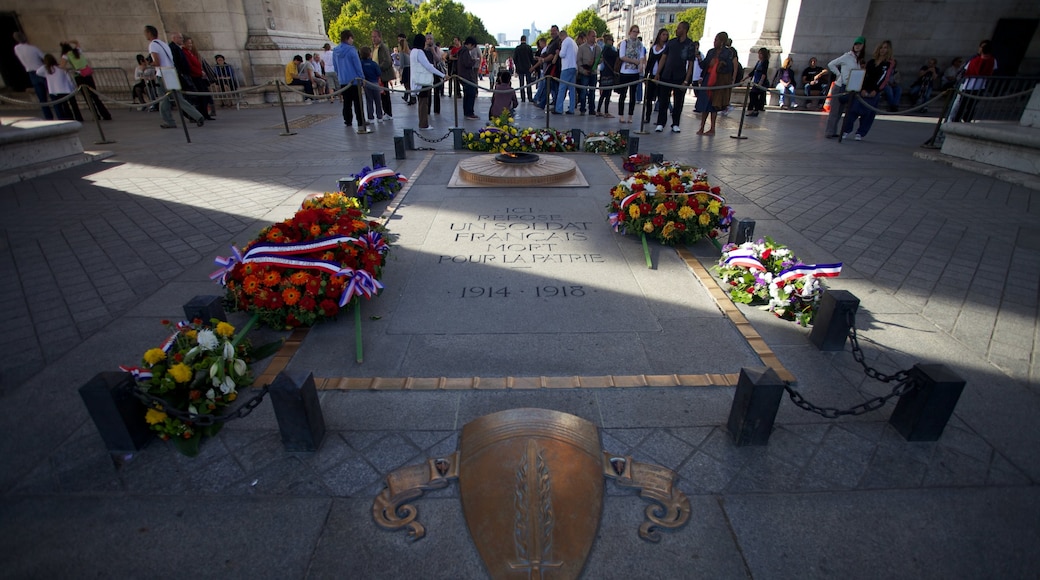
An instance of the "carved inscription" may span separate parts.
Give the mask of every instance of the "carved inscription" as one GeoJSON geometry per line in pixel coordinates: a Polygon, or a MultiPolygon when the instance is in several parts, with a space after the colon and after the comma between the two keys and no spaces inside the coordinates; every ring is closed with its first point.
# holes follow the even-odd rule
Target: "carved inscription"
{"type": "Polygon", "coordinates": [[[437,264],[462,264],[471,263],[520,267],[547,264],[593,264],[606,262],[603,255],[575,250],[575,243],[588,241],[590,228],[595,227],[594,222],[572,221],[562,214],[543,212],[531,207],[509,207],[476,216],[474,221],[452,222],[449,227],[452,234],[452,241],[459,246],[460,252],[439,255],[437,259],[437,264]]]}

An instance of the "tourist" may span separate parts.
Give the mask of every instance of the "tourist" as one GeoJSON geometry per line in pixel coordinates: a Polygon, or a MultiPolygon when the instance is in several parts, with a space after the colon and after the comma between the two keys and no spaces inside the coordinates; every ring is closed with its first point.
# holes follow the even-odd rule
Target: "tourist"
{"type": "Polygon", "coordinates": [[[230,107],[234,107],[233,97],[229,93],[238,89],[238,81],[233,68],[230,64],[226,63],[225,57],[218,53],[215,57],[215,64],[213,68],[216,79],[218,91],[222,93],[220,97],[221,103],[221,108],[230,107]]]}
{"type": "Polygon", "coordinates": [[[899,106],[902,96],[902,88],[900,82],[900,74],[897,63],[895,59],[891,59],[891,68],[888,73],[887,81],[884,86],[882,93],[888,105],[889,112],[898,112],[899,106]]]}
{"type": "Polygon", "coordinates": [[[607,31],[602,37],[604,45],[602,49],[599,75],[600,96],[595,111],[596,116],[601,116],[605,118],[615,118],[609,113],[611,97],[617,76],[615,69],[618,59],[618,52],[613,46],[613,36],[607,31]]]}
{"type": "Polygon", "coordinates": [[[489,82],[489,88],[493,89],[496,83],[498,68],[498,58],[497,51],[494,45],[489,44],[487,54],[487,67],[489,82]]]}
{"type": "Polygon", "coordinates": [[[458,73],[461,79],[463,98],[463,110],[465,118],[471,120],[480,119],[475,113],[475,105],[478,87],[478,75],[481,58],[480,51],[474,36],[468,36],[465,40],[463,47],[459,52],[457,64],[458,73]]]}
{"type": "Polygon", "coordinates": [[[427,54],[430,39],[421,34],[415,34],[410,55],[412,69],[410,90],[418,94],[418,113],[420,130],[427,130],[431,128],[429,121],[432,88],[437,80],[446,76],[429,59],[427,54]]]}
{"type": "Polygon", "coordinates": [[[49,88],[46,78],[40,76],[36,73],[44,64],[44,53],[37,47],[29,43],[25,34],[21,32],[15,32],[12,37],[16,43],[14,50],[17,57],[28,75],[38,101],[41,105],[41,111],[45,120],[52,120],[55,116],[51,108],[45,105],[47,101],[49,88]]]}
{"type": "Polygon", "coordinates": [[[365,82],[364,87],[365,102],[368,110],[367,119],[370,121],[376,120],[383,121],[383,112],[381,98],[382,89],[380,83],[380,77],[381,71],[379,65],[371,58],[372,54],[372,49],[366,46],[360,49],[359,54],[365,82]]]}
{"type": "MultiPolygon", "coordinates": [[[[731,99],[732,85],[736,84],[743,73],[735,52],[731,47],[727,46],[728,36],[727,32],[721,32],[716,35],[713,48],[709,50],[704,60],[703,85],[709,87],[704,96],[697,99],[696,108],[701,114],[701,123],[697,135],[715,136],[715,126],[718,112],[728,106],[731,99]],[[711,120],[711,128],[705,132],[705,124],[710,114],[711,120]]],[[[677,132],[678,127],[674,125],[673,130],[677,132]]]]}
{"type": "Polygon", "coordinates": [[[574,39],[570,37],[566,30],[560,30],[561,49],[559,54],[560,66],[560,85],[557,93],[554,114],[562,114],[565,100],[569,94],[570,104],[565,114],[574,115],[577,96],[576,78],[577,74],[577,54],[578,48],[574,39]]]}
{"type": "MultiPolygon", "coordinates": [[[[919,70],[917,78],[911,86],[910,91],[911,96],[914,97],[914,106],[920,105],[930,100],[933,90],[939,79],[940,74],[937,67],[937,59],[933,58],[929,58],[926,62],[919,70]]],[[[927,108],[923,108],[922,112],[927,114],[927,108]]]]}
{"type": "Polygon", "coordinates": [[[328,89],[330,94],[334,93],[340,89],[338,76],[335,69],[334,59],[332,49],[330,43],[325,43],[322,48],[322,52],[318,53],[321,61],[328,89]]]}
{"type": "MultiPolygon", "coordinates": [[[[866,40],[862,35],[854,39],[851,50],[829,62],[827,69],[833,74],[834,79],[830,92],[832,98],[837,97],[837,103],[832,105],[826,123],[825,134],[826,138],[838,138],[838,123],[840,122],[843,110],[849,102],[850,96],[845,90],[853,70],[862,70],[864,63],[864,49],[866,40]]],[[[818,79],[825,73],[821,72],[817,75],[818,79]]]]}
{"type": "Polygon", "coordinates": [[[756,117],[765,110],[767,90],[765,78],[768,78],[768,68],[770,56],[770,52],[766,47],[761,47],[757,54],[758,58],[750,74],[753,85],[750,91],[748,103],[749,117],[756,117]]]}
{"type": "MultiPolygon", "coordinates": [[[[446,67],[444,65],[442,52],[432,33],[427,33],[425,37],[425,43],[424,50],[428,60],[438,71],[442,73],[439,78],[445,78],[446,67]]],[[[444,93],[444,84],[441,82],[435,82],[431,89],[431,102],[433,114],[441,114],[441,99],[444,93]]]]}
{"type": "MultiPolygon", "coordinates": [[[[550,27],[550,40],[542,52],[543,76],[547,81],[547,90],[546,97],[549,108],[554,108],[559,85],[559,76],[560,72],[559,53],[561,46],[560,32],[558,26],[554,25],[550,27]]],[[[543,108],[546,106],[544,102],[539,108],[543,108]]]]}
{"type": "Polygon", "coordinates": [[[886,40],[878,45],[873,54],[873,58],[866,63],[866,72],[858,98],[853,101],[849,112],[846,116],[842,129],[842,138],[847,137],[852,131],[855,121],[859,119],[859,127],[855,135],[855,141],[861,141],[868,134],[876,115],[876,108],[894,69],[895,62],[892,56],[892,46],[890,41],[886,40]]]}
{"type": "Polygon", "coordinates": [[[955,87],[960,77],[963,66],[963,59],[959,57],[955,57],[951,62],[951,65],[944,70],[940,87],[943,90],[951,89],[955,87]]]}
{"type": "Polygon", "coordinates": [[[514,61],[520,87],[520,92],[521,102],[533,101],[533,95],[531,86],[535,79],[532,73],[532,68],[534,61],[534,55],[531,47],[527,42],[527,35],[521,36],[520,44],[514,50],[514,61]]]}
{"type": "Polygon", "coordinates": [[[793,60],[791,57],[786,57],[783,62],[781,68],[776,72],[773,83],[776,89],[779,93],[779,105],[780,109],[793,109],[797,108],[797,104],[794,99],[796,92],[795,76],[792,68],[793,60]]]}
{"type": "MultiPolygon", "coordinates": [[[[655,37],[654,42],[647,51],[647,58],[644,70],[644,79],[654,79],[658,73],[661,57],[664,53],[669,37],[668,29],[660,28],[655,37]]],[[[646,92],[643,110],[642,121],[645,124],[651,122],[651,118],[653,109],[653,104],[656,103],[658,91],[656,83],[646,81],[646,92]]]]}
{"type": "Polygon", "coordinates": [[[507,70],[503,70],[498,73],[498,77],[489,111],[489,120],[500,116],[503,112],[508,111],[511,116],[518,105],[518,101],[515,92],[511,84],[511,75],[507,70]]]}
{"type": "MultiPolygon", "coordinates": [[[[50,102],[60,100],[74,93],[76,88],[66,72],[58,63],[54,56],[46,53],[41,59],[42,65],[33,72],[46,82],[50,102]]],[[[74,96],[64,102],[53,105],[50,119],[71,120],[84,122],[74,96]]]]}
{"type": "Polygon", "coordinates": [[[402,99],[410,106],[416,104],[416,97],[410,93],[410,50],[406,37],[402,34],[398,34],[398,48],[401,66],[401,83],[405,90],[402,99]]]}
{"type": "MultiPolygon", "coordinates": [[[[183,47],[184,40],[182,34],[178,32],[172,32],[168,35],[170,39],[169,48],[173,57],[174,66],[180,81],[181,87],[181,91],[194,92],[198,91],[188,59],[185,55],[185,50],[183,47]]],[[[204,110],[201,114],[204,120],[208,115],[197,96],[185,96],[185,100],[191,103],[196,110],[200,109],[204,110]]]]}
{"type": "MultiPolygon", "coordinates": [[[[693,84],[694,76],[697,70],[699,54],[698,50],[699,44],[689,39],[689,22],[681,21],[676,28],[676,36],[668,41],[658,63],[658,72],[654,79],[663,83],[657,87],[658,99],[658,108],[655,132],[663,131],[670,110],[672,121],[671,125],[673,134],[680,132],[680,122],[687,90],[693,84]]],[[[698,101],[703,97],[697,96],[698,101]]]]}
{"type": "MultiPolygon", "coordinates": [[[[157,74],[162,78],[164,90],[170,90],[169,86],[177,86],[177,82],[173,50],[170,45],[158,39],[158,30],[153,26],[147,25],[144,30],[145,37],[149,42],[148,50],[154,64],[157,68],[157,74]],[[162,76],[164,69],[173,74],[175,78],[170,80],[162,76]]],[[[199,127],[203,126],[204,119],[201,113],[181,95],[180,91],[173,91],[173,97],[177,102],[177,106],[183,115],[193,120],[199,127]]],[[[159,109],[162,120],[160,127],[166,129],[176,128],[176,123],[172,114],[172,106],[169,98],[163,98],[160,102],[159,109]]]]}
{"type": "MultiPolygon", "coordinates": [[[[826,90],[827,75],[821,74],[826,70],[819,66],[816,56],[809,59],[809,65],[803,70],[801,78],[803,89],[803,94],[807,97],[811,97],[814,90],[822,96],[826,90]]],[[[810,109],[814,108],[814,101],[806,100],[806,108],[810,109]]]]}
{"type": "MultiPolygon", "coordinates": [[[[154,66],[153,68],[143,54],[136,55],[137,65],[134,71],[134,77],[135,83],[132,89],[133,98],[134,102],[144,104],[153,98],[153,91],[150,85],[155,82],[156,76],[156,72],[154,66]]],[[[153,105],[151,110],[156,110],[153,105]]],[[[140,110],[144,110],[143,106],[140,110]]]]}
{"type": "Polygon", "coordinates": [[[106,120],[112,120],[111,115],[97,93],[96,84],[93,78],[93,70],[87,57],[81,51],[76,41],[60,43],[63,68],[67,68],[73,71],[76,84],[80,86],[87,86],[84,97],[96,117],[106,120]]]}
{"type": "Polygon", "coordinates": [[[964,73],[964,79],[961,86],[961,91],[967,95],[959,98],[963,104],[959,107],[953,119],[956,122],[973,122],[978,100],[970,95],[981,96],[986,90],[986,81],[984,77],[991,76],[996,69],[997,63],[991,52],[991,45],[989,40],[984,40],[979,45],[977,55],[967,63],[964,73]]]}
{"type": "Polygon", "coordinates": [[[346,126],[351,126],[353,122],[353,116],[357,117],[359,127],[364,126],[365,122],[363,115],[361,97],[361,80],[364,76],[358,52],[354,45],[355,40],[353,33],[349,30],[342,30],[340,36],[340,44],[333,49],[334,65],[339,77],[341,85],[348,87],[342,95],[343,101],[342,115],[346,126]]]}
{"type": "Polygon", "coordinates": [[[620,65],[616,91],[619,95],[618,109],[620,123],[632,123],[634,111],[637,100],[637,86],[639,82],[639,73],[646,59],[646,49],[639,39],[640,28],[634,24],[628,31],[628,37],[620,42],[618,46],[620,65]],[[627,118],[624,111],[626,100],[626,94],[629,98],[627,118]]]}
{"type": "MultiPolygon", "coordinates": [[[[208,93],[210,89],[210,81],[205,69],[203,61],[195,48],[193,40],[190,36],[183,36],[183,53],[190,72],[191,79],[194,84],[194,91],[208,93]]],[[[196,106],[202,113],[205,120],[214,121],[215,105],[210,94],[195,96],[196,106]]]]}
{"type": "Polygon", "coordinates": [[[380,93],[381,104],[384,118],[389,120],[393,120],[392,111],[392,105],[390,97],[390,89],[395,76],[390,49],[383,40],[380,31],[377,29],[372,31],[371,35],[372,43],[372,58],[378,64],[380,71],[380,80],[384,89],[380,93]]]}
{"type": "Polygon", "coordinates": [[[304,71],[304,61],[302,55],[294,55],[293,60],[286,65],[285,72],[285,81],[287,85],[301,87],[306,94],[305,99],[310,99],[314,93],[313,90],[312,76],[304,71]]]}
{"type": "Polygon", "coordinates": [[[596,91],[597,73],[596,69],[601,55],[601,49],[596,43],[596,34],[594,30],[590,30],[585,33],[584,43],[579,45],[577,61],[578,72],[577,77],[579,101],[579,114],[584,116],[587,112],[594,115],[596,102],[596,91]]]}
{"type": "Polygon", "coordinates": [[[458,76],[459,69],[458,64],[459,55],[463,50],[462,42],[458,36],[454,36],[452,40],[452,45],[448,50],[446,55],[447,67],[447,73],[450,79],[448,97],[460,97],[462,93],[458,76]]]}
{"type": "Polygon", "coordinates": [[[533,62],[534,71],[539,80],[537,88],[532,102],[540,109],[544,109],[546,105],[546,101],[549,88],[549,80],[545,77],[546,61],[544,54],[547,47],[547,41],[544,39],[538,39],[536,44],[535,55],[533,62]]]}

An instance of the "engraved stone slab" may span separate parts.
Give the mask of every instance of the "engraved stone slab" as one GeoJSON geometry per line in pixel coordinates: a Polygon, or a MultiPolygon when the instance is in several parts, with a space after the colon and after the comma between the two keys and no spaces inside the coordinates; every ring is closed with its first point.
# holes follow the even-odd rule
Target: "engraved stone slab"
{"type": "Polygon", "coordinates": [[[455,198],[444,200],[431,222],[389,330],[392,334],[446,333],[450,334],[527,333],[552,331],[589,332],[657,332],[661,329],[618,244],[632,242],[614,233],[607,225],[601,200],[585,197],[555,198],[533,197],[455,198]]]}

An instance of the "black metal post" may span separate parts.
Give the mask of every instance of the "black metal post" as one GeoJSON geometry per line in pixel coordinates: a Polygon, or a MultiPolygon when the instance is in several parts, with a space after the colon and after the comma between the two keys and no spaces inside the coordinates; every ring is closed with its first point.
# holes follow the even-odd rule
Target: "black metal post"
{"type": "Polygon", "coordinates": [[[582,149],[582,130],[577,128],[572,128],[570,131],[572,139],[575,142],[576,150],[581,151],[582,149]]]}
{"type": "Polygon", "coordinates": [[[900,397],[888,422],[908,441],[938,441],[955,408],[966,382],[949,368],[940,364],[917,364],[910,370],[910,379],[916,382],[917,386],[900,397]]]}
{"type": "Polygon", "coordinates": [[[373,132],[371,128],[368,126],[365,108],[365,102],[364,93],[366,88],[364,79],[358,79],[358,91],[356,92],[358,103],[358,109],[361,113],[359,119],[359,125],[357,130],[357,134],[368,134],[373,132]]]}
{"type": "Polygon", "coordinates": [[[660,164],[664,162],[664,153],[651,153],[650,156],[651,163],[656,164],[660,164]]]}
{"type": "Polygon", "coordinates": [[[405,141],[404,137],[400,136],[395,136],[394,139],[395,159],[406,159],[405,146],[405,141]]]}
{"type": "Polygon", "coordinates": [[[741,116],[738,128],[738,135],[730,135],[731,138],[743,140],[748,138],[743,136],[742,135],[742,129],[744,125],[746,110],[753,82],[749,81],[747,85],[747,89],[745,92],[742,107],[741,116]]]}
{"type": "Polygon", "coordinates": [[[741,244],[750,241],[754,235],[755,221],[748,219],[736,220],[736,223],[731,223],[729,232],[728,243],[737,244],[741,244]]]}
{"type": "Polygon", "coordinates": [[[281,87],[281,81],[275,81],[279,105],[283,119],[284,132],[279,135],[281,136],[291,136],[296,134],[290,130],[285,110],[283,97],[281,87]]]}
{"type": "MultiPolygon", "coordinates": [[[[94,144],[110,144],[116,142],[105,139],[106,137],[103,131],[99,113],[96,109],[89,95],[89,87],[86,85],[81,85],[77,88],[81,89],[84,98],[88,105],[94,118],[95,123],[99,134],[99,140],[95,141],[94,144]]],[[[71,99],[75,99],[74,95],[71,99]]]]}
{"type": "Polygon", "coordinates": [[[381,152],[373,152],[371,156],[373,169],[377,167],[386,167],[386,161],[385,154],[381,152]]]}
{"type": "Polygon", "coordinates": [[[454,127],[450,129],[453,135],[453,150],[460,150],[464,149],[463,138],[464,129],[460,127],[454,127]]]}
{"type": "Polygon", "coordinates": [[[415,150],[414,139],[414,129],[406,128],[403,131],[403,136],[405,148],[408,150],[415,150]]]}
{"type": "Polygon", "coordinates": [[[850,292],[842,290],[826,290],[822,296],[819,308],[815,317],[813,328],[808,338],[820,351],[842,351],[849,332],[848,313],[855,313],[858,309],[860,300],[850,292]]]}
{"type": "Polygon", "coordinates": [[[339,191],[350,197],[357,197],[357,181],[351,177],[345,177],[338,180],[338,185],[339,191]]]}
{"type": "Polygon", "coordinates": [[[765,367],[756,369],[742,368],[739,377],[727,424],[727,428],[737,446],[763,446],[768,443],[785,385],[772,368],[765,367]]]}
{"type": "Polygon", "coordinates": [[[947,89],[948,94],[942,110],[937,120],[935,127],[931,136],[922,146],[926,148],[940,148],[936,144],[944,119],[948,118],[952,108],[953,101],[956,95],[956,91],[951,89],[947,89]]]}
{"type": "Polygon", "coordinates": [[[309,373],[303,385],[299,386],[283,372],[278,374],[270,387],[269,391],[285,451],[292,452],[313,452],[319,449],[325,436],[326,428],[312,373],[309,373]]]}
{"type": "Polygon", "coordinates": [[[141,449],[151,437],[152,433],[145,421],[146,407],[133,393],[134,385],[133,376],[125,372],[103,372],[97,374],[80,388],[79,393],[107,449],[111,452],[131,452],[141,449]]]}
{"type": "Polygon", "coordinates": [[[202,320],[205,323],[209,323],[211,319],[216,319],[227,322],[227,317],[222,304],[222,297],[214,295],[197,295],[188,302],[183,305],[183,309],[186,319],[189,321],[196,319],[202,320]]]}

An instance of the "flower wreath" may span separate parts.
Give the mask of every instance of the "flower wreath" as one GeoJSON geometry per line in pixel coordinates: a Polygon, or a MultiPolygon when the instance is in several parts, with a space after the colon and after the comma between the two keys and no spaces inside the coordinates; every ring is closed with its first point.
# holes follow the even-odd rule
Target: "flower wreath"
{"type": "Polygon", "coordinates": [[[264,228],[255,239],[241,250],[232,247],[233,255],[228,258],[217,258],[219,269],[210,276],[225,285],[231,309],[249,311],[259,316],[261,322],[276,328],[307,326],[335,317],[351,300],[362,297],[370,298],[384,287],[379,281],[392,240],[388,231],[378,222],[368,220],[358,200],[340,193],[327,193],[306,200],[292,218],[264,228]]]}
{"type": "Polygon", "coordinates": [[[373,168],[365,166],[358,174],[351,174],[357,185],[357,196],[364,207],[369,208],[376,202],[393,199],[396,194],[401,191],[407,179],[402,175],[381,165],[377,165],[373,168]]]}
{"type": "Polygon", "coordinates": [[[842,263],[807,265],[798,260],[788,248],[767,237],[763,240],[736,245],[728,244],[724,246],[722,255],[714,270],[719,275],[724,286],[729,287],[729,296],[735,303],[760,304],[780,318],[797,321],[803,326],[811,325],[819,304],[822,289],[819,278],[838,277],[842,268],[842,263]]]}
{"type": "Polygon", "coordinates": [[[623,163],[623,169],[629,173],[633,173],[644,170],[651,165],[651,158],[649,155],[636,153],[627,157],[623,163]]]}
{"type": "Polygon", "coordinates": [[[463,143],[466,148],[476,151],[490,151],[499,152],[503,151],[524,152],[572,152],[577,150],[576,143],[570,133],[553,129],[540,129],[526,128],[521,130],[514,124],[515,120],[508,110],[491,120],[491,124],[475,132],[463,133],[463,143]]]}
{"type": "Polygon", "coordinates": [[[584,151],[588,152],[613,155],[625,151],[627,147],[627,142],[619,132],[611,131],[602,131],[586,135],[583,145],[584,151]]]}
{"type": "Polygon", "coordinates": [[[719,229],[727,230],[732,220],[733,212],[720,195],[720,187],[710,187],[703,170],[688,166],[665,163],[651,166],[628,177],[612,189],[608,220],[618,233],[644,234],[666,245],[689,244],[706,237],[716,238],[719,229]]]}

